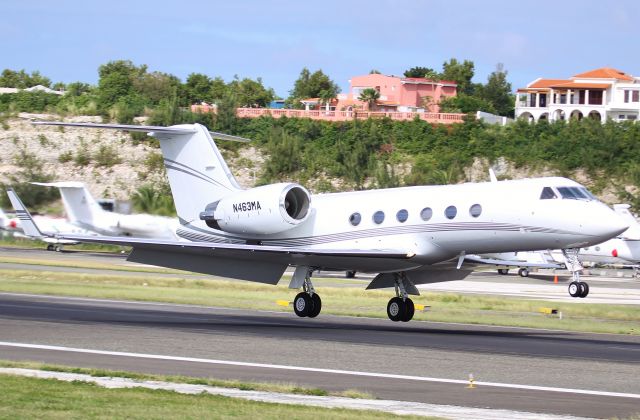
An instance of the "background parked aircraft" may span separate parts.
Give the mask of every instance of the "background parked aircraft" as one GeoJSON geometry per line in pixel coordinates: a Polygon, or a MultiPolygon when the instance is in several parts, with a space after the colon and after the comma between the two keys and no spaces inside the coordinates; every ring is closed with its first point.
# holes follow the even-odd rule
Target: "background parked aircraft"
{"type": "Polygon", "coordinates": [[[42,183],[35,182],[32,184],[50,187],[57,187],[60,191],[67,216],[70,223],[75,226],[104,235],[115,236],[126,236],[163,239],[177,240],[176,229],[179,224],[177,219],[166,217],[144,214],[123,214],[105,211],[92,196],[84,184],[80,182],[64,182],[42,183]]]}

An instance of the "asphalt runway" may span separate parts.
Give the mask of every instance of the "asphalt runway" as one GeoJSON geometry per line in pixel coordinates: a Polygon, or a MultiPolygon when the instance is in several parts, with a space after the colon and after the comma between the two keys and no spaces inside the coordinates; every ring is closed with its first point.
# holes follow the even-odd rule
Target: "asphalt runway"
{"type": "Polygon", "coordinates": [[[317,319],[300,319],[293,314],[205,307],[7,294],[0,295],[0,359],[37,361],[60,364],[134,371],[259,381],[286,382],[337,391],[354,388],[387,399],[593,417],[627,417],[640,411],[640,337],[574,333],[544,330],[474,326],[425,322],[395,323],[385,320],[320,315],[317,319]],[[466,379],[471,373],[479,384],[476,389],[466,389],[466,379]],[[591,395],[574,389],[595,391],[591,395]],[[25,346],[19,343],[34,344],[42,347],[25,346]],[[624,397],[615,393],[636,394],[624,397]],[[87,352],[81,349],[93,349],[99,352],[87,352]],[[526,389],[527,385],[543,389],[526,389]]]}
{"type": "MultiPolygon", "coordinates": [[[[291,314],[202,307],[4,294],[0,295],[0,359],[39,361],[69,365],[158,373],[246,380],[287,382],[337,391],[353,388],[369,392],[378,398],[594,417],[628,416],[640,412],[640,398],[622,397],[617,394],[640,394],[640,338],[610,335],[584,334],[528,329],[470,326],[427,322],[393,323],[389,321],[321,315],[318,319],[300,319],[291,314]],[[475,389],[466,389],[468,375],[472,373],[480,385],[475,389]],[[574,389],[596,391],[588,394],[574,389]],[[93,353],[75,349],[94,349],[93,353]]],[[[550,273],[537,273],[526,279],[516,275],[500,276],[492,272],[478,272],[463,281],[428,285],[435,290],[531,297],[552,300],[565,300],[566,278],[561,276],[559,284],[553,284],[550,273]]],[[[626,276],[628,271],[607,271],[608,276],[588,276],[588,281],[600,298],[583,300],[585,304],[595,301],[638,304],[640,281],[626,276]]],[[[58,254],[37,249],[0,248],[0,256],[113,265],[120,270],[139,265],[126,262],[123,255],[70,250],[58,254]]],[[[175,276],[170,274],[9,263],[0,263],[0,268],[104,274],[175,276]]],[[[339,283],[345,287],[363,287],[372,276],[359,274],[357,279],[339,283]]],[[[324,273],[320,277],[343,278],[343,273],[324,273]]],[[[183,277],[212,278],[197,274],[179,274],[183,277]]]]}

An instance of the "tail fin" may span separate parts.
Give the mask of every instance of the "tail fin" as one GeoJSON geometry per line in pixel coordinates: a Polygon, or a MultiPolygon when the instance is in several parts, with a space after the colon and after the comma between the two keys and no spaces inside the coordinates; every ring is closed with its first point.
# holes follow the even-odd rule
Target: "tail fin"
{"type": "Polygon", "coordinates": [[[67,216],[71,223],[81,226],[93,226],[98,218],[104,211],[94,199],[84,184],[80,182],[61,182],[45,183],[33,182],[32,184],[51,187],[57,187],[60,191],[67,216]]]}
{"type": "Polygon", "coordinates": [[[250,141],[240,137],[220,133],[210,132],[203,126],[199,124],[187,124],[168,127],[106,124],[76,123],[36,121],[33,125],[45,125],[108,129],[147,132],[158,139],[160,143],[178,215],[181,220],[189,222],[199,219],[199,213],[205,209],[206,205],[241,189],[227,166],[214,141],[214,137],[218,139],[245,142],[250,141]]]}
{"type": "Polygon", "coordinates": [[[614,204],[613,207],[615,212],[624,220],[629,224],[629,228],[624,232],[620,236],[626,239],[636,240],[640,239],[640,225],[637,220],[629,210],[630,206],[629,204],[614,204]]]}
{"type": "Polygon", "coordinates": [[[207,129],[203,125],[195,124],[188,127],[193,127],[195,132],[187,134],[178,134],[159,132],[152,133],[160,143],[176,209],[180,219],[189,222],[199,219],[199,213],[203,211],[208,204],[241,189],[231,172],[207,129]]]}
{"type": "Polygon", "coordinates": [[[8,188],[7,193],[18,218],[20,220],[21,226],[25,234],[28,236],[36,238],[41,238],[46,237],[41,232],[33,220],[32,216],[30,214],[18,196],[12,188],[8,188]]]}

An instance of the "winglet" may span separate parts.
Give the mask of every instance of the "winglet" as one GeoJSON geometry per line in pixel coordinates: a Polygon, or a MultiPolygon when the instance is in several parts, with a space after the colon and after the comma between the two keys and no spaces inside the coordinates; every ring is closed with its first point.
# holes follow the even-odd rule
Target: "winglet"
{"type": "Polygon", "coordinates": [[[21,226],[25,234],[31,237],[40,238],[45,237],[38,228],[29,212],[24,205],[18,196],[12,188],[8,188],[7,193],[10,200],[17,216],[21,223],[21,226]]]}

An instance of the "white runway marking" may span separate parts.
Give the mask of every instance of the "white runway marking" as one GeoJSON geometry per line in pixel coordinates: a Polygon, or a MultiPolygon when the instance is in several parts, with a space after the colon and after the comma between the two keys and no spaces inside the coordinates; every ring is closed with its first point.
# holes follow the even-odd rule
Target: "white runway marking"
{"type": "MultiPolygon", "coordinates": [[[[312,372],[379,378],[454,384],[468,384],[468,380],[463,380],[405,375],[331,369],[316,368],[282,365],[208,359],[165,355],[123,352],[76,348],[57,346],[22,343],[4,342],[0,341],[0,346],[57,351],[113,356],[186,362],[259,368],[312,372]]],[[[624,393],[579,389],[564,388],[490,382],[475,381],[476,386],[486,386],[504,388],[552,392],[617,397],[640,399],[640,394],[624,393]]]]}

